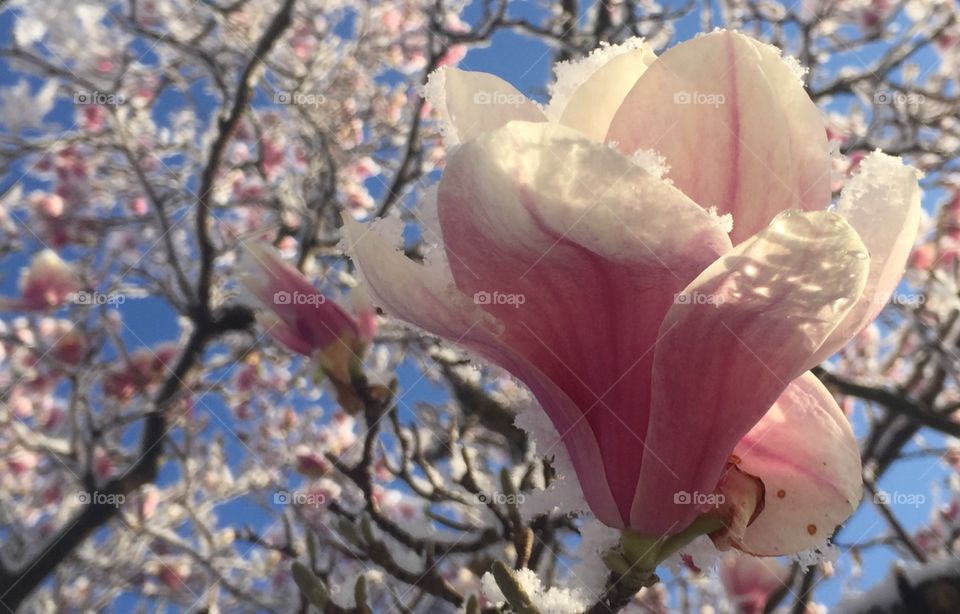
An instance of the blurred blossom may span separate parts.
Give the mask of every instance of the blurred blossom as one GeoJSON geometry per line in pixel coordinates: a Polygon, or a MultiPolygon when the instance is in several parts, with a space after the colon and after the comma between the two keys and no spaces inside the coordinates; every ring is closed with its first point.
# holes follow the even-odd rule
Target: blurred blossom
{"type": "Polygon", "coordinates": [[[60,306],[83,288],[81,281],[71,266],[61,259],[57,253],[49,249],[44,249],[34,256],[29,266],[22,270],[19,282],[20,298],[0,298],[0,310],[11,311],[43,311],[60,306]]]}

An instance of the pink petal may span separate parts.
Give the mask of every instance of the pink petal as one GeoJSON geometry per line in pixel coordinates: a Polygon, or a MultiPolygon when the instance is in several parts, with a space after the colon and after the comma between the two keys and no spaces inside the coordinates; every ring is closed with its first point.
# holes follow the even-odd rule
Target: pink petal
{"type": "Polygon", "coordinates": [[[576,129],[593,140],[602,141],[606,135],[612,119],[628,93],[643,73],[657,59],[651,48],[641,39],[636,38],[619,45],[598,48],[586,58],[579,61],[562,63],[556,66],[557,81],[553,88],[551,103],[547,113],[556,109],[561,124],[576,129]]]}
{"type": "Polygon", "coordinates": [[[766,412],[790,382],[802,373],[810,357],[858,298],[866,281],[868,262],[863,245],[851,227],[838,215],[826,211],[782,215],[756,236],[744,242],[708,268],[684,290],[684,299],[672,308],[662,323],[653,370],[653,388],[647,446],[658,462],[644,462],[630,525],[642,533],[655,536],[670,531],[674,521],[685,527],[699,511],[674,499],[676,492],[712,493],[734,446],[766,412]]]}
{"type": "Polygon", "coordinates": [[[865,290],[855,306],[813,358],[810,366],[820,363],[844,346],[861,330],[878,315],[899,283],[918,233],[921,211],[917,171],[897,158],[878,152],[870,153],[860,164],[858,173],[847,183],[839,200],[837,212],[844,217],[857,232],[869,251],[870,257],[870,273],[865,290]]]}
{"type": "Polygon", "coordinates": [[[733,453],[741,459],[739,468],[762,479],[766,488],[765,508],[747,529],[742,548],[754,554],[768,556],[794,553],[823,543],[837,527],[854,512],[861,498],[862,478],[859,450],[849,423],[833,397],[816,376],[808,371],[789,385],[763,418],[737,445],[733,453]]]}
{"type": "Polygon", "coordinates": [[[83,288],[81,281],[69,264],[62,260],[57,253],[49,249],[44,249],[34,255],[28,267],[23,269],[19,280],[20,298],[0,298],[0,309],[19,311],[41,311],[60,306],[83,288]]]}
{"type": "Polygon", "coordinates": [[[758,614],[763,611],[769,596],[774,592],[784,587],[790,575],[789,569],[774,559],[764,559],[738,553],[732,553],[724,558],[720,566],[720,578],[729,599],[737,608],[739,614],[758,614]]]}
{"type": "MultiPolygon", "coordinates": [[[[568,128],[552,124],[515,122],[466,144],[451,155],[439,187],[439,219],[453,278],[462,294],[476,297],[485,311],[504,326],[497,341],[521,355],[571,400],[604,450],[602,466],[574,462],[581,484],[588,485],[603,471],[623,519],[627,519],[643,458],[650,391],[650,373],[659,322],[673,302],[673,295],[731,246],[720,222],[667,183],[651,175],[615,151],[568,128]]],[[[562,437],[569,430],[571,417],[566,407],[552,406],[553,394],[544,399],[526,379],[562,437]]]]}
{"type": "Polygon", "coordinates": [[[423,92],[429,103],[437,109],[446,125],[444,131],[444,141],[447,146],[465,142],[514,120],[531,121],[547,121],[540,108],[503,79],[487,73],[462,70],[447,66],[434,71],[429,77],[423,92]]]}
{"type": "Polygon", "coordinates": [[[257,314],[257,319],[262,329],[276,341],[290,350],[303,355],[311,356],[316,348],[311,344],[310,339],[304,336],[297,330],[288,326],[283,320],[271,312],[264,311],[257,314]]]}
{"type": "MultiPolygon", "coordinates": [[[[544,407],[550,407],[568,450],[577,467],[601,467],[600,448],[587,422],[580,419],[580,412],[566,395],[522,356],[502,344],[498,336],[503,329],[503,324],[456,288],[443,252],[432,252],[422,265],[411,260],[395,247],[401,236],[401,228],[389,226],[395,220],[380,220],[366,227],[345,215],[344,226],[348,249],[368,289],[371,301],[389,314],[460,345],[499,365],[523,380],[544,407]]],[[[581,485],[595,515],[612,526],[624,526],[604,475],[600,472],[581,485]]]]}
{"type": "Polygon", "coordinates": [[[808,97],[793,69],[781,59],[776,49],[735,32],[719,31],[677,45],[656,60],[637,82],[614,117],[606,138],[627,155],[639,149],[654,149],[664,156],[671,169],[670,177],[685,194],[705,208],[716,207],[721,214],[732,213],[734,222],[732,238],[735,245],[762,230],[778,212],[790,209],[824,210],[830,202],[830,161],[825,129],[819,110],[808,97]]]}
{"type": "Polygon", "coordinates": [[[295,268],[282,260],[272,248],[258,243],[244,243],[240,266],[241,270],[240,279],[243,284],[267,311],[266,315],[268,331],[279,341],[295,351],[309,355],[314,351],[326,348],[335,342],[346,339],[353,340],[358,338],[359,331],[356,323],[350,315],[316,289],[306,277],[295,268]]]}

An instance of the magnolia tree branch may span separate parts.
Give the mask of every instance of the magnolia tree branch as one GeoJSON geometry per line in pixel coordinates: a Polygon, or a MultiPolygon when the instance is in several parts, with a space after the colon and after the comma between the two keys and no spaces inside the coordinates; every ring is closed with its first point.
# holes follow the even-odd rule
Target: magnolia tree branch
{"type": "Polygon", "coordinates": [[[119,506],[104,502],[112,495],[128,495],[156,479],[164,448],[164,440],[168,430],[167,411],[183,390],[191,372],[198,364],[204,348],[208,343],[226,332],[246,330],[253,324],[253,314],[244,308],[232,307],[217,314],[212,320],[198,324],[165,382],[151,403],[153,409],[146,415],[137,460],[121,474],[97,489],[106,498],[93,500],[87,505],[53,537],[40,547],[40,552],[14,569],[0,569],[0,604],[15,612],[26,597],[86,539],[97,529],[107,524],[119,511],[119,506]]]}

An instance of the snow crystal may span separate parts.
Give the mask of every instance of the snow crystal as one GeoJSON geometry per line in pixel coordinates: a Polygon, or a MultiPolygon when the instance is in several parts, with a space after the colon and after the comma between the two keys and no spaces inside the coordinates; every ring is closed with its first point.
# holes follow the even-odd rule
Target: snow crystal
{"type": "Polygon", "coordinates": [[[578,482],[572,462],[555,428],[545,413],[535,402],[531,401],[515,418],[515,425],[529,434],[536,454],[543,456],[553,456],[553,466],[558,476],[547,490],[527,492],[520,510],[522,517],[528,520],[536,516],[556,509],[569,513],[585,512],[589,509],[578,482]]]}
{"type": "Polygon", "coordinates": [[[898,586],[898,576],[905,579],[908,586],[915,587],[940,577],[949,576],[955,576],[960,570],[960,565],[954,558],[925,564],[900,564],[880,583],[870,587],[866,593],[852,595],[845,598],[832,610],[841,614],[856,614],[864,612],[881,611],[887,611],[890,607],[901,603],[901,598],[898,586]]]}
{"type": "Polygon", "coordinates": [[[789,55],[782,55],[783,60],[795,75],[799,82],[802,84],[807,73],[809,72],[809,68],[802,65],[798,59],[789,55]]]}
{"type": "MultiPolygon", "coordinates": [[[[576,614],[586,609],[588,602],[580,591],[555,587],[545,590],[539,578],[533,570],[525,568],[514,572],[516,579],[538,610],[543,614],[576,614]]],[[[499,608],[504,604],[505,598],[491,573],[487,571],[481,579],[481,589],[484,596],[499,608]]]]}
{"type": "Polygon", "coordinates": [[[439,183],[435,183],[425,189],[422,196],[420,209],[417,217],[421,226],[425,254],[437,248],[442,242],[442,234],[437,203],[439,183]]]}
{"type": "Polygon", "coordinates": [[[665,157],[659,154],[657,151],[649,149],[640,149],[631,154],[630,159],[634,164],[642,168],[651,175],[660,179],[666,176],[670,169],[665,157]]]}
{"type": "Polygon", "coordinates": [[[796,553],[789,558],[800,564],[801,569],[805,570],[823,562],[834,562],[838,559],[839,553],[838,549],[828,541],[821,544],[796,553]]]}
{"type": "Polygon", "coordinates": [[[572,567],[570,577],[570,585],[579,589],[581,593],[597,595],[602,594],[608,578],[609,573],[601,557],[608,551],[618,546],[620,537],[620,531],[609,527],[601,523],[591,514],[584,514],[581,521],[580,530],[580,541],[577,547],[576,554],[578,561],[572,567]]]}
{"type": "Polygon", "coordinates": [[[446,67],[441,67],[430,74],[425,84],[419,88],[419,94],[440,114],[440,129],[445,146],[449,147],[459,143],[446,102],[446,67]]]}
{"type": "MultiPolygon", "coordinates": [[[[838,203],[838,209],[842,214],[860,206],[878,207],[885,204],[889,207],[897,207],[898,199],[891,199],[886,195],[901,191],[904,184],[903,177],[904,164],[900,158],[887,155],[876,149],[861,161],[857,172],[845,187],[838,203]]],[[[908,167],[919,181],[923,174],[914,168],[908,167]]]]}
{"type": "Polygon", "coordinates": [[[722,228],[729,234],[733,230],[734,221],[731,213],[720,214],[715,206],[707,208],[707,212],[717,219],[722,228]]]}

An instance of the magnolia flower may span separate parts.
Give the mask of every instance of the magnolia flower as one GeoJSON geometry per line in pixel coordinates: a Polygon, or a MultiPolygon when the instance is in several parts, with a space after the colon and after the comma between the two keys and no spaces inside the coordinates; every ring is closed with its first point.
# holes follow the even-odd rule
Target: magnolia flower
{"type": "Polygon", "coordinates": [[[71,267],[59,257],[58,253],[45,248],[34,256],[29,266],[22,271],[19,282],[20,298],[0,298],[0,310],[17,311],[42,311],[60,306],[83,288],[80,280],[71,267]]]}
{"type": "Polygon", "coordinates": [[[270,336],[292,351],[314,358],[337,387],[340,400],[351,411],[358,409],[355,398],[348,394],[351,367],[356,364],[372,340],[376,329],[375,314],[370,304],[355,297],[364,296],[362,290],[354,294],[356,319],[314,287],[302,273],[282,260],[273,249],[261,244],[244,244],[240,265],[240,280],[262,307],[256,316],[270,336]]]}
{"type": "Polygon", "coordinates": [[[435,194],[426,204],[427,233],[440,243],[422,265],[403,256],[397,220],[365,226],[346,218],[347,241],[373,300],[389,314],[459,344],[512,373],[531,390],[561,436],[592,512],[605,524],[647,537],[711,532],[716,544],[764,555],[791,553],[822,543],[855,509],[861,497],[860,459],[850,426],[831,395],[809,369],[833,354],[874,318],[897,284],[917,231],[920,210],[917,172],[881,152],[867,156],[831,211],[831,161],[822,115],[804,91],[798,70],[772,47],[737,33],[721,30],[681,44],[657,58],[639,41],[602,49],[580,63],[560,65],[551,103],[544,110],[496,76],[447,68],[431,76],[425,94],[446,122],[445,138],[453,147],[435,194]]]}
{"type": "Polygon", "coordinates": [[[170,373],[174,362],[179,352],[178,345],[174,342],[164,342],[152,347],[139,348],[131,353],[127,359],[121,360],[107,370],[102,381],[102,390],[107,397],[121,401],[129,401],[137,395],[161,383],[170,373]]]}
{"type": "Polygon", "coordinates": [[[724,558],[720,566],[720,579],[730,601],[738,614],[761,614],[771,594],[787,586],[790,573],[788,569],[775,560],[763,560],[752,557],[732,554],[724,558]]]}

